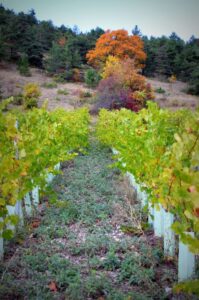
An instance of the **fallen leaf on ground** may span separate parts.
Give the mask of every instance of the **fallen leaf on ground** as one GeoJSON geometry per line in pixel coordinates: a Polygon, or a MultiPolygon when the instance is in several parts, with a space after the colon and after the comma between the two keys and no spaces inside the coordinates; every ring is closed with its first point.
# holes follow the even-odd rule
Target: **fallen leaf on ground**
{"type": "Polygon", "coordinates": [[[195,186],[191,186],[188,188],[188,192],[192,193],[196,192],[196,187],[195,186]]]}
{"type": "Polygon", "coordinates": [[[194,213],[195,216],[198,217],[199,217],[199,208],[195,208],[194,213]]]}
{"type": "Polygon", "coordinates": [[[39,227],[40,223],[40,220],[33,220],[32,225],[31,223],[32,228],[36,228],[39,227]]]}
{"type": "Polygon", "coordinates": [[[55,282],[53,281],[52,280],[48,286],[50,290],[50,291],[55,292],[57,291],[57,287],[55,282]]]}

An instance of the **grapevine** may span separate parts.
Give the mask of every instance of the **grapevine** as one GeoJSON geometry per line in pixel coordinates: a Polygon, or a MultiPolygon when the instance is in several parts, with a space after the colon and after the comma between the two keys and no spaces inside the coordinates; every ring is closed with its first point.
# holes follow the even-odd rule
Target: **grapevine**
{"type": "Polygon", "coordinates": [[[155,103],[148,102],[148,108],[142,110],[137,114],[124,109],[117,111],[109,112],[105,110],[101,110],[99,121],[97,127],[97,135],[101,142],[118,150],[119,152],[117,156],[119,159],[116,163],[122,170],[130,172],[134,175],[138,183],[141,183],[143,187],[147,192],[152,205],[158,207],[160,203],[165,210],[175,214],[176,218],[172,228],[180,237],[183,242],[188,244],[191,251],[195,253],[199,253],[199,178],[198,174],[199,162],[199,111],[192,112],[187,110],[181,110],[174,112],[167,110],[159,109],[155,103]],[[187,232],[192,231],[195,233],[195,237],[191,237],[187,232]]]}
{"type": "Polygon", "coordinates": [[[37,185],[44,189],[46,182],[48,172],[55,173],[54,167],[57,163],[71,159],[80,151],[88,145],[88,129],[89,115],[87,109],[81,109],[71,112],[67,112],[62,109],[59,109],[52,112],[47,112],[44,108],[38,109],[34,109],[25,113],[11,112],[3,113],[3,104],[0,113],[0,204],[0,231],[4,238],[8,238],[11,233],[5,226],[9,224],[16,225],[18,218],[14,215],[8,215],[7,205],[14,206],[19,199],[23,199],[27,192],[31,191],[37,185]]]}

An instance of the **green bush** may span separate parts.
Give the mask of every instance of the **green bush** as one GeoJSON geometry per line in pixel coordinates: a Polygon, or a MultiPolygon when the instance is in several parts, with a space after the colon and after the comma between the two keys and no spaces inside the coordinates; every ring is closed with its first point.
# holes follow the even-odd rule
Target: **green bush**
{"type": "Polygon", "coordinates": [[[62,95],[68,95],[68,91],[65,89],[58,89],[57,92],[57,94],[62,95]]]}
{"type": "Polygon", "coordinates": [[[191,73],[189,85],[188,89],[188,93],[195,95],[199,95],[199,67],[196,67],[192,73],[191,73]]]}
{"type": "Polygon", "coordinates": [[[66,78],[65,73],[60,73],[62,74],[56,74],[53,76],[53,80],[58,83],[64,83],[66,80],[65,76],[66,78]]]}
{"type": "Polygon", "coordinates": [[[98,84],[101,78],[101,77],[95,69],[88,69],[85,73],[84,80],[85,78],[85,83],[90,87],[96,87],[98,84]]]}
{"type": "Polygon", "coordinates": [[[37,107],[38,105],[38,97],[39,97],[41,93],[40,92],[39,86],[35,83],[29,83],[24,86],[23,96],[24,98],[23,104],[24,102],[24,107],[27,108],[37,107]]]}
{"type": "Polygon", "coordinates": [[[84,92],[84,96],[85,98],[89,98],[92,97],[92,93],[88,92],[90,91],[85,91],[87,92],[84,92]]]}
{"type": "Polygon", "coordinates": [[[132,255],[128,254],[127,253],[124,259],[121,264],[121,268],[119,277],[119,281],[123,281],[124,279],[128,279],[129,283],[135,285],[144,285],[149,286],[152,280],[153,281],[155,277],[155,275],[153,267],[146,268],[142,266],[138,263],[138,258],[133,253],[132,255]]]}
{"type": "Polygon", "coordinates": [[[24,91],[23,96],[24,94],[24,97],[30,98],[34,97],[32,98],[38,98],[40,95],[41,94],[40,89],[38,85],[39,84],[33,83],[29,83],[25,85],[23,91],[24,91]]]}
{"type": "Polygon", "coordinates": [[[73,74],[74,74],[72,69],[69,69],[66,71],[65,78],[67,81],[71,81],[73,78],[73,74]]]}
{"type": "Polygon", "coordinates": [[[31,74],[29,68],[28,56],[26,54],[22,54],[18,62],[18,69],[21,75],[26,76],[31,76],[31,74]]]}
{"type": "Polygon", "coordinates": [[[109,278],[102,274],[101,273],[98,277],[94,270],[89,277],[88,276],[85,282],[84,287],[84,292],[86,297],[83,299],[97,299],[101,298],[98,296],[105,294],[106,296],[110,290],[110,282],[109,278]]]}
{"type": "Polygon", "coordinates": [[[108,252],[106,257],[102,264],[103,267],[107,270],[113,271],[119,268],[121,264],[120,260],[117,255],[114,251],[109,251],[111,252],[108,252]]]}
{"type": "Polygon", "coordinates": [[[24,98],[22,94],[17,94],[19,95],[15,95],[13,98],[13,104],[18,105],[22,105],[24,101],[24,98]]]}
{"type": "Polygon", "coordinates": [[[30,109],[34,107],[38,107],[38,102],[37,98],[24,98],[24,107],[30,109]]]}
{"type": "Polygon", "coordinates": [[[88,91],[84,91],[80,90],[79,95],[79,96],[81,99],[88,98],[92,97],[92,94],[88,91]]]}
{"type": "Polygon", "coordinates": [[[57,87],[57,83],[55,82],[45,82],[42,86],[42,87],[49,88],[56,88],[57,87]]]}
{"type": "Polygon", "coordinates": [[[157,93],[164,94],[166,91],[162,88],[160,87],[156,89],[155,92],[157,93]]]}
{"type": "Polygon", "coordinates": [[[199,83],[195,83],[194,85],[190,85],[187,90],[187,93],[193,95],[199,95],[199,83]]]}

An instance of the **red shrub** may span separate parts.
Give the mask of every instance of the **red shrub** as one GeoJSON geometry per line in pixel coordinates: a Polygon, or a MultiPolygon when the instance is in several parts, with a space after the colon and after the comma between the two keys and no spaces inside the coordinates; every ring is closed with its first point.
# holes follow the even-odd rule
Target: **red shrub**
{"type": "Polygon", "coordinates": [[[109,74],[108,77],[101,80],[98,86],[98,95],[99,103],[97,104],[98,108],[102,107],[109,108],[119,108],[124,107],[135,111],[139,110],[146,105],[146,100],[150,100],[153,99],[153,95],[152,90],[150,85],[146,83],[144,76],[140,75],[136,69],[135,69],[133,60],[127,59],[112,65],[110,64],[107,65],[107,69],[104,70],[104,74],[109,74]]]}

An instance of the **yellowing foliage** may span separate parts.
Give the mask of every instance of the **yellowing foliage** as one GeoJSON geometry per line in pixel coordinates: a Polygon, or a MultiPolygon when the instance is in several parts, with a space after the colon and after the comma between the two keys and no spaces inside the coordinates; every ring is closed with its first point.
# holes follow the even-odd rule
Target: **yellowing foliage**
{"type": "MultiPolygon", "coordinates": [[[[148,102],[147,109],[140,110],[138,114],[123,109],[111,112],[105,110],[101,110],[97,127],[97,135],[101,142],[117,150],[118,163],[118,167],[133,174],[136,180],[148,194],[148,200],[151,206],[155,206],[162,205],[166,210],[175,215],[175,220],[171,228],[178,234],[182,242],[187,244],[193,253],[199,254],[199,182],[198,178],[199,152],[199,111],[180,110],[175,112],[164,109],[159,109],[156,103],[148,102]],[[194,237],[190,236],[187,232],[192,231],[195,233],[194,237]]],[[[142,95],[137,92],[137,96],[142,95]]]]}
{"type": "Polygon", "coordinates": [[[174,75],[171,75],[168,79],[169,82],[171,83],[175,83],[177,79],[176,76],[177,75],[172,74],[174,75]]]}
{"type": "Polygon", "coordinates": [[[25,97],[29,98],[33,98],[31,97],[37,98],[39,97],[41,93],[40,94],[40,89],[38,85],[35,83],[29,83],[25,85],[24,88],[24,97],[27,98],[25,97]]]}
{"type": "Polygon", "coordinates": [[[119,66],[120,62],[118,58],[110,55],[107,59],[101,75],[103,79],[108,78],[108,77],[113,75],[116,68],[117,69],[119,66]]]}
{"type": "Polygon", "coordinates": [[[41,95],[39,86],[35,83],[29,83],[24,86],[23,100],[24,104],[23,102],[25,108],[30,109],[38,106],[38,97],[41,95]]]}
{"type": "Polygon", "coordinates": [[[67,112],[63,109],[59,109],[49,112],[44,109],[36,109],[27,111],[26,113],[10,111],[6,113],[3,112],[4,106],[13,99],[8,99],[0,104],[0,196],[0,237],[9,238],[12,232],[7,230],[7,225],[11,224],[15,225],[13,221],[9,215],[6,206],[10,205],[14,206],[19,199],[23,199],[27,192],[31,191],[38,184],[41,189],[45,189],[46,183],[46,178],[49,172],[55,173],[54,167],[58,162],[65,161],[74,158],[78,152],[88,145],[89,121],[89,117],[88,110],[84,108],[71,112],[67,112]],[[16,127],[16,121],[18,121],[18,127],[16,127]]]}

